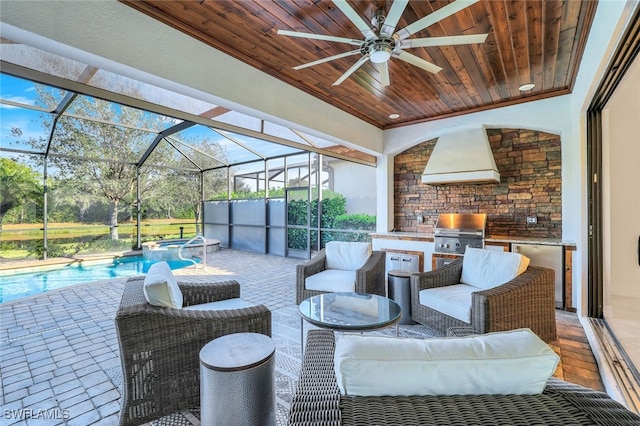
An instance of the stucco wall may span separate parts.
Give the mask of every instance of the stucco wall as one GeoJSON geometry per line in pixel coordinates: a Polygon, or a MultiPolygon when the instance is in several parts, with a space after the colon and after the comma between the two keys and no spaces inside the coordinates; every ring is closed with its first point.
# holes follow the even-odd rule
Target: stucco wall
{"type": "Polygon", "coordinates": [[[375,183],[376,169],[373,167],[361,165],[345,161],[332,161],[331,166],[335,172],[334,187],[335,191],[344,195],[347,200],[346,207],[347,213],[352,214],[358,213],[376,216],[376,188],[375,183]]]}

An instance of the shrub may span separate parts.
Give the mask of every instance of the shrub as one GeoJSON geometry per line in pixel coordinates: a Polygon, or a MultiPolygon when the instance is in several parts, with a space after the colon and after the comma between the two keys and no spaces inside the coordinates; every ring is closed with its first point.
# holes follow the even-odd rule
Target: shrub
{"type": "Polygon", "coordinates": [[[376,227],[376,216],[369,215],[365,214],[344,214],[338,216],[335,218],[334,227],[338,229],[347,229],[368,230],[375,231],[376,227]]]}

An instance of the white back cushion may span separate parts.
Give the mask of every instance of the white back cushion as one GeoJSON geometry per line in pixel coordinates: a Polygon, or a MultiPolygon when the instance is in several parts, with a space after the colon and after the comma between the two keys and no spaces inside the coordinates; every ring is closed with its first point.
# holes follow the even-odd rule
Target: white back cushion
{"type": "Polygon", "coordinates": [[[146,299],[149,304],[156,306],[182,309],[183,303],[183,296],[177,283],[167,262],[162,261],[153,264],[149,269],[144,281],[143,291],[146,299]]]}
{"type": "Polygon", "coordinates": [[[505,283],[515,278],[526,270],[529,264],[529,258],[517,253],[471,248],[466,248],[463,260],[462,274],[460,279],[461,283],[471,285],[483,289],[489,289],[505,283]]]}
{"type": "Polygon", "coordinates": [[[542,392],[548,380],[555,371],[560,358],[554,351],[529,329],[520,329],[511,331],[457,338],[407,339],[355,334],[336,334],[334,365],[338,386],[343,394],[358,396],[439,395],[522,394],[538,394],[542,392]]]}
{"type": "Polygon", "coordinates": [[[343,242],[334,241],[326,243],[325,247],[326,259],[326,269],[352,270],[354,271],[365,265],[371,254],[371,247],[369,243],[359,242],[343,242]]]}

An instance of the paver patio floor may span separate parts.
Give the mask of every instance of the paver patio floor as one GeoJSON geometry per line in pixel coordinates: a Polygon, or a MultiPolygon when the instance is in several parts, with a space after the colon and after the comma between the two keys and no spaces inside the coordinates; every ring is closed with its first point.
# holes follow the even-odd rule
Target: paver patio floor
{"type": "MultiPolygon", "coordinates": [[[[122,375],[114,320],[126,279],[121,278],[72,286],[0,305],[0,416],[2,425],[118,425],[120,396],[117,378],[122,375]]],[[[286,356],[287,392],[292,392],[291,385],[297,378],[295,372],[299,365],[299,322],[295,307],[295,282],[296,266],[301,260],[222,249],[207,257],[207,268],[186,268],[175,271],[175,275],[189,275],[191,280],[218,281],[234,279],[241,284],[242,297],[251,302],[264,304],[274,312],[274,325],[277,319],[284,324],[288,337],[274,336],[286,356]]],[[[602,385],[594,359],[576,315],[568,312],[556,311],[560,338],[555,347],[563,360],[557,374],[566,380],[602,390],[602,385]]],[[[277,424],[285,424],[287,414],[280,405],[277,424]]],[[[186,424],[170,420],[157,423],[163,425],[186,424]]]]}
{"type": "MultiPolygon", "coordinates": [[[[110,373],[121,369],[114,320],[126,279],[120,278],[68,287],[0,305],[0,356],[2,423],[8,425],[57,424],[80,425],[117,425],[120,406],[120,392],[114,384],[110,373]]],[[[222,249],[207,257],[207,267],[202,269],[185,268],[175,271],[175,275],[189,275],[190,279],[214,281],[234,279],[241,284],[242,297],[251,302],[264,304],[272,311],[295,304],[295,267],[301,260],[222,249]]]]}

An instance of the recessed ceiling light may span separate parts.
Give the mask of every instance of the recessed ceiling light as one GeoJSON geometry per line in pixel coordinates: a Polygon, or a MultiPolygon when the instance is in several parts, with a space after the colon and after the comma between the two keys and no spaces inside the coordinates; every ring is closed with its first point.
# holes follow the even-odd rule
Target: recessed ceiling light
{"type": "Polygon", "coordinates": [[[396,113],[392,114],[390,114],[389,117],[391,119],[396,119],[400,117],[400,115],[396,113]]]}
{"type": "Polygon", "coordinates": [[[532,90],[535,86],[536,85],[532,83],[528,83],[520,86],[519,89],[521,91],[525,91],[532,90]]]}

